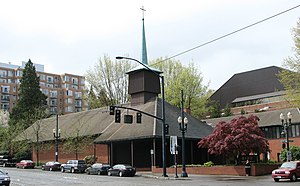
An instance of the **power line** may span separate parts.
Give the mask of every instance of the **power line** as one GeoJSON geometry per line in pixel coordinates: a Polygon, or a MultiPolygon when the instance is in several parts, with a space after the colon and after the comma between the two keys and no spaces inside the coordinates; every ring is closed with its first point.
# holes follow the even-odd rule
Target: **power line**
{"type": "Polygon", "coordinates": [[[280,15],[288,12],[299,7],[300,7],[300,5],[298,5],[296,6],[281,12],[269,17],[254,23],[239,29],[224,35],[215,39],[209,41],[202,44],[189,49],[172,56],[165,59],[161,61],[157,62],[153,64],[150,65],[152,66],[161,63],[168,60],[179,56],[194,50],[212,43],[229,36],[244,30],[254,26],[261,23],[278,16],[280,15]]]}

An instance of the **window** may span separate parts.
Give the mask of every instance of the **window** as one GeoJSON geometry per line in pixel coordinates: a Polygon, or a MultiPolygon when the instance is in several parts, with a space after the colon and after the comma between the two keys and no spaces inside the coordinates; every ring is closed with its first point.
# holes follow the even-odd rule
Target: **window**
{"type": "Polygon", "coordinates": [[[65,108],[65,111],[68,112],[73,112],[73,107],[71,106],[69,106],[65,108]]]}
{"type": "Polygon", "coordinates": [[[66,93],[67,96],[73,96],[73,91],[71,90],[67,90],[66,93]]]}
{"type": "Polygon", "coordinates": [[[8,71],[8,75],[9,77],[13,77],[14,75],[14,71],[8,71]]]}
{"type": "Polygon", "coordinates": [[[52,90],[51,92],[50,90],[50,97],[55,98],[57,97],[57,91],[56,90],[52,90]]]}
{"type": "Polygon", "coordinates": [[[51,76],[47,76],[47,82],[49,83],[53,83],[53,77],[51,76]]]}
{"type": "Polygon", "coordinates": [[[2,86],[1,89],[2,89],[2,93],[9,93],[10,91],[10,86],[2,86]]]}
{"type": "Polygon", "coordinates": [[[68,98],[67,101],[68,104],[72,104],[73,103],[73,99],[72,98],[68,98]]]}
{"type": "Polygon", "coordinates": [[[72,78],[72,83],[77,85],[78,83],[78,78],[72,78]]]}
{"type": "Polygon", "coordinates": [[[82,92],[75,92],[75,99],[82,99],[82,92]]]}

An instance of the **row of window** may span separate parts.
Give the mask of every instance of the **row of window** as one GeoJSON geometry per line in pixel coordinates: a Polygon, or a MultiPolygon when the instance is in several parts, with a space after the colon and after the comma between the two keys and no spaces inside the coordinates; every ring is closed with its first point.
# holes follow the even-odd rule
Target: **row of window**
{"type": "MultiPolygon", "coordinates": [[[[266,138],[269,139],[275,139],[284,138],[285,136],[284,132],[284,128],[281,126],[271,126],[267,127],[261,127],[261,129],[264,133],[266,138]]],[[[292,125],[288,127],[288,131],[289,137],[296,137],[300,136],[300,124],[292,124],[292,125]]]]}
{"type": "MultiPolygon", "coordinates": [[[[50,107],[50,113],[52,114],[56,114],[57,112],[57,107],[50,107]]],[[[67,106],[69,107],[65,107],[65,112],[73,112],[73,107],[71,106],[67,106]]],[[[81,112],[82,110],[82,108],[75,108],[75,112],[81,112]]]]}
{"type": "Polygon", "coordinates": [[[240,107],[250,105],[262,104],[267,103],[272,103],[280,101],[285,100],[285,97],[283,96],[276,96],[272,97],[269,97],[260,99],[252,100],[245,101],[241,102],[234,103],[233,102],[232,107],[240,107]]]}
{"type": "MultiPolygon", "coordinates": [[[[2,85],[1,86],[1,93],[10,93],[10,89],[11,87],[10,86],[2,85]]],[[[13,92],[16,92],[16,88],[14,85],[13,90],[13,92]]]]}

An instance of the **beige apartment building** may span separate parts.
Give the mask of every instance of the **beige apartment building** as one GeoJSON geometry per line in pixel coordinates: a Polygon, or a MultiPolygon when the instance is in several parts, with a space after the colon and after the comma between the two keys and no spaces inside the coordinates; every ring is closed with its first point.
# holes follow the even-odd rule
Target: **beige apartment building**
{"type": "MultiPolygon", "coordinates": [[[[40,86],[41,90],[47,97],[48,108],[51,114],[65,114],[84,111],[87,110],[87,105],[84,100],[85,77],[71,74],[61,74],[63,75],[48,73],[44,72],[44,65],[34,64],[36,68],[36,72],[40,79],[40,86]]],[[[0,101],[2,110],[6,110],[11,112],[13,107],[16,105],[18,98],[18,89],[20,84],[20,80],[22,76],[22,72],[27,62],[22,62],[22,66],[14,65],[10,63],[0,63],[0,81],[1,91],[0,93],[1,97],[0,101]]]]}

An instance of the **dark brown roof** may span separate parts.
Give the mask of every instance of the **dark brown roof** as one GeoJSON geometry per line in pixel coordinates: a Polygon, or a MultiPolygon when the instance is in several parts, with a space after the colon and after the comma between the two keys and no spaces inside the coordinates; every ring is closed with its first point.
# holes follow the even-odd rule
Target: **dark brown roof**
{"type": "MultiPolygon", "coordinates": [[[[151,138],[160,137],[162,134],[162,126],[161,121],[145,115],[142,116],[142,124],[136,124],[136,112],[122,109],[121,119],[121,123],[115,123],[113,115],[109,115],[108,108],[105,107],[82,112],[59,116],[59,127],[61,130],[61,137],[62,139],[74,136],[78,133],[81,136],[101,135],[94,141],[97,143],[104,143],[112,141],[126,140],[144,138],[151,138]],[[133,115],[133,124],[124,124],[124,113],[133,115]]],[[[17,140],[27,139],[31,141],[36,141],[35,133],[37,126],[40,126],[39,139],[41,141],[46,141],[53,140],[53,130],[56,125],[56,120],[55,116],[50,118],[38,121],[17,137],[17,140]]],[[[188,138],[200,139],[210,134],[213,128],[203,122],[198,120],[187,114],[185,114],[189,121],[186,136],[188,138]]],[[[166,124],[169,124],[169,135],[173,135],[182,136],[178,128],[177,119],[180,114],[180,109],[168,103],[165,104],[166,116],[166,124]]],[[[154,115],[161,116],[161,99],[157,99],[142,105],[132,107],[154,115]]],[[[129,105],[121,105],[123,106],[130,107],[129,105]]]]}
{"type": "Polygon", "coordinates": [[[277,76],[282,69],[282,68],[274,66],[270,66],[272,67],[268,67],[240,73],[234,75],[213,94],[209,99],[214,100],[220,103],[221,108],[225,108],[227,104],[231,104],[233,100],[237,98],[250,96],[257,95],[285,90],[283,86],[279,81],[277,76]]]}

